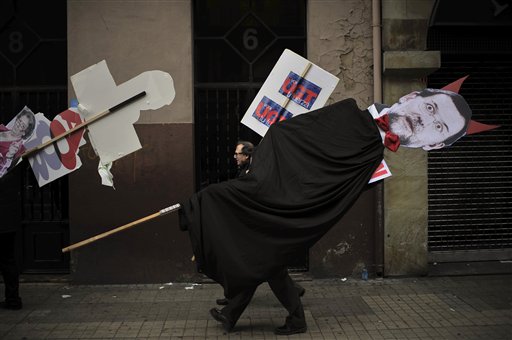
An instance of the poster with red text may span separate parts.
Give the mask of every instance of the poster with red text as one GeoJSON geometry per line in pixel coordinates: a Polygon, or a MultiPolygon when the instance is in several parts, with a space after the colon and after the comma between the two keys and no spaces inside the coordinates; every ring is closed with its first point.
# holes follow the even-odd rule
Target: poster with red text
{"type": "Polygon", "coordinates": [[[339,81],[338,78],[290,50],[286,49],[281,56],[253,101],[246,112],[241,122],[263,137],[270,126],[277,121],[288,119],[294,116],[315,110],[324,106],[339,81]]]}

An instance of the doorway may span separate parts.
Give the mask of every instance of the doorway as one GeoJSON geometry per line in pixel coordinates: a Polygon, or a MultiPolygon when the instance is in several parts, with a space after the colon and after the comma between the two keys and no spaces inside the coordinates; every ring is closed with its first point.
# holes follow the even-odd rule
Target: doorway
{"type": "MultiPolygon", "coordinates": [[[[67,108],[67,46],[66,41],[67,29],[66,0],[46,2],[16,0],[2,2],[0,9],[0,123],[7,124],[24,106],[28,106],[34,113],[42,112],[49,120],[67,108]]],[[[24,161],[0,180],[1,195],[0,204],[5,221],[21,227],[18,233],[18,258],[23,273],[65,273],[69,271],[69,256],[61,254],[62,246],[69,243],[68,202],[68,185],[65,177],[39,188],[28,162],[24,161]]]]}

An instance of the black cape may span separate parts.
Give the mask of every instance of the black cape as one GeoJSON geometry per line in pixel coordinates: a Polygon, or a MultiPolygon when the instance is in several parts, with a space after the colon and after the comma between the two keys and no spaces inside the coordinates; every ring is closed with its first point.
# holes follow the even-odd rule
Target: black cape
{"type": "Polygon", "coordinates": [[[180,218],[180,228],[189,232],[194,254],[200,271],[223,286],[226,298],[231,298],[242,290],[266,281],[289,263],[291,259],[305,251],[321,238],[347,211],[367,185],[369,180],[383,158],[383,146],[379,131],[369,112],[360,110],[352,98],[272,125],[259,145],[253,159],[251,170],[246,176],[210,186],[192,196],[188,201],[181,203],[180,218]]]}

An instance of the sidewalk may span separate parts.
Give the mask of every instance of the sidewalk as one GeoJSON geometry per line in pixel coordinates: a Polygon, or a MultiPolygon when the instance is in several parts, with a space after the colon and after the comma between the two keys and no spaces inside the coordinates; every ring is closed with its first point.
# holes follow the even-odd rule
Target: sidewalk
{"type": "MultiPolygon", "coordinates": [[[[215,299],[222,297],[222,290],[218,284],[191,285],[185,283],[141,285],[71,285],[67,283],[23,283],[20,288],[25,307],[21,311],[0,310],[0,339],[223,339],[271,339],[288,337],[275,337],[273,328],[282,325],[287,313],[272,294],[267,284],[260,285],[249,307],[242,316],[232,333],[225,334],[219,324],[209,316],[209,309],[214,307],[215,299]]],[[[363,281],[353,279],[300,281],[307,290],[303,300],[309,332],[289,337],[298,339],[512,339],[512,275],[486,276],[399,278],[363,281]]]]}

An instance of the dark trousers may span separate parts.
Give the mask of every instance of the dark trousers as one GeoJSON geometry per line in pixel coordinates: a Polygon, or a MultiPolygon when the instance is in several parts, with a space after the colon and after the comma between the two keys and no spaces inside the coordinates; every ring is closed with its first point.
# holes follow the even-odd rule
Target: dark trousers
{"type": "MultiPolygon", "coordinates": [[[[285,307],[289,314],[286,319],[286,323],[293,328],[301,328],[306,326],[304,311],[297,289],[287,270],[285,269],[267,281],[272,291],[279,301],[285,307]]],[[[255,286],[245,290],[229,300],[228,305],[222,309],[222,313],[235,325],[252,298],[256,290],[257,286],[255,286]]]]}
{"type": "Polygon", "coordinates": [[[19,295],[19,274],[16,262],[15,251],[16,232],[8,232],[4,233],[0,233],[0,271],[3,277],[5,288],[5,299],[6,303],[15,305],[21,302],[19,295]]]}

